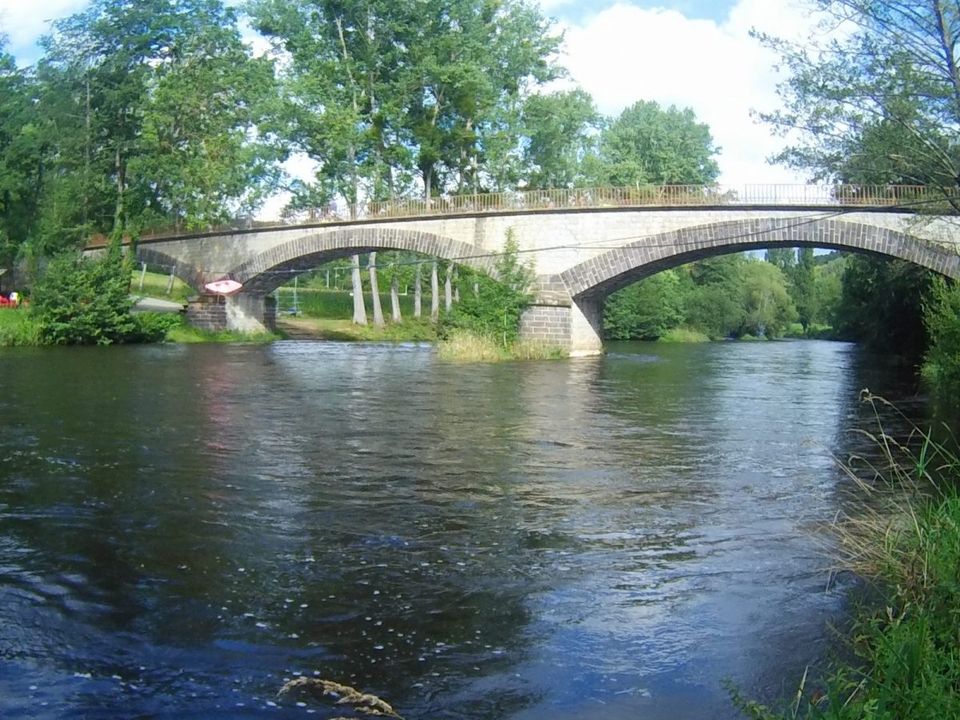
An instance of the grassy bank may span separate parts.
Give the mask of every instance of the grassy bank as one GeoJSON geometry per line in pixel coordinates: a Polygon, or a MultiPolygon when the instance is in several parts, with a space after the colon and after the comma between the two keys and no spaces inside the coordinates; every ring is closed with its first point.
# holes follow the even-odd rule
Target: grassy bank
{"type": "Polygon", "coordinates": [[[378,328],[371,324],[364,326],[355,324],[349,319],[317,317],[290,317],[278,316],[278,324],[283,331],[292,337],[305,336],[326,340],[349,341],[420,342],[436,342],[436,329],[428,320],[406,320],[398,324],[388,322],[383,328],[378,328]]]}
{"type": "MultiPolygon", "coordinates": [[[[209,332],[201,330],[188,324],[183,317],[178,315],[150,313],[139,313],[134,315],[139,326],[133,342],[211,343],[238,342],[270,342],[285,337],[278,333],[244,333],[233,331],[209,332]]],[[[0,311],[0,347],[29,346],[39,346],[44,344],[41,336],[40,327],[35,318],[27,309],[0,311]]]]}
{"type": "Polygon", "coordinates": [[[150,297],[180,302],[186,302],[189,296],[197,293],[178,278],[174,277],[171,285],[169,275],[149,272],[142,275],[140,269],[135,269],[131,275],[130,294],[137,296],[150,297]],[[169,286],[171,292],[167,292],[169,286]]]}
{"type": "Polygon", "coordinates": [[[505,346],[490,338],[463,330],[457,330],[438,342],[438,355],[442,360],[454,362],[496,362],[516,360],[557,359],[568,357],[568,352],[558,347],[535,342],[521,341],[510,343],[505,346]]]}
{"type": "Polygon", "coordinates": [[[867,474],[850,471],[860,495],[854,511],[837,525],[842,567],[863,577],[876,588],[877,598],[858,611],[848,640],[856,660],[831,666],[817,688],[800,687],[795,699],[785,708],[774,710],[734,697],[747,716],[759,720],[780,720],[788,718],[941,720],[960,717],[960,463],[955,452],[921,433],[902,445],[881,433],[875,437],[885,454],[882,466],[871,465],[867,474]]]}
{"type": "Polygon", "coordinates": [[[185,321],[167,330],[166,335],[163,342],[188,344],[211,343],[268,343],[276,340],[283,339],[284,335],[280,333],[265,332],[261,333],[249,333],[229,330],[217,331],[205,331],[190,325],[185,321]]]}
{"type": "Polygon", "coordinates": [[[667,330],[658,340],[658,342],[669,343],[702,343],[710,341],[710,337],[701,331],[686,327],[677,327],[667,330]]]}
{"type": "Polygon", "coordinates": [[[40,344],[39,329],[26,309],[6,309],[0,310],[0,347],[25,346],[40,344]]]}
{"type": "MultiPolygon", "coordinates": [[[[293,288],[285,286],[277,290],[278,312],[283,314],[295,309],[303,317],[352,320],[353,315],[353,298],[351,293],[346,291],[309,288],[299,288],[295,294],[293,288]]],[[[398,296],[401,314],[406,319],[413,319],[414,299],[412,294],[398,296]]],[[[389,315],[391,308],[390,292],[383,292],[379,294],[384,314],[389,315]]],[[[422,296],[422,312],[429,316],[430,308],[430,295],[428,290],[422,296]]],[[[372,316],[372,301],[369,293],[364,293],[364,300],[369,320],[372,316]]]]}

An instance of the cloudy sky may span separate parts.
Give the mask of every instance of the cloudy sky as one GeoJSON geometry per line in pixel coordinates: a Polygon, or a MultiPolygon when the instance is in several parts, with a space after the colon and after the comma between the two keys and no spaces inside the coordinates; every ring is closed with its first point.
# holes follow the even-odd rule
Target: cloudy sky
{"type": "MultiPolygon", "coordinates": [[[[591,93],[601,111],[612,116],[639,99],[692,108],[700,120],[708,124],[720,151],[721,182],[730,185],[799,182],[803,180],[786,169],[769,165],[765,159],[783,143],[751,118],[751,110],[767,110],[777,107],[775,58],[749,37],[751,28],[798,40],[810,32],[812,21],[794,0],[539,0],[546,14],[554,17],[565,34],[564,64],[569,68],[572,80],[591,93]]],[[[86,0],[0,0],[0,31],[9,36],[8,50],[24,65],[37,58],[36,39],[44,33],[50,20],[68,15],[86,6],[86,0]]]]}

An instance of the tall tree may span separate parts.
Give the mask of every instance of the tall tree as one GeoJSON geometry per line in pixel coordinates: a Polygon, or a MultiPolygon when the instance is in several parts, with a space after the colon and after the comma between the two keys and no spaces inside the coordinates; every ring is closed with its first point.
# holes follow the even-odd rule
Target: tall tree
{"type": "Polygon", "coordinates": [[[593,150],[601,120],[591,97],[584,90],[578,90],[532,95],[526,102],[523,115],[525,172],[528,186],[532,188],[561,188],[577,186],[585,182],[583,167],[584,161],[593,150]]]}
{"type": "MultiPolygon", "coordinates": [[[[43,90],[42,107],[52,132],[54,166],[48,173],[60,185],[73,190],[72,215],[61,220],[89,231],[121,233],[158,222],[202,223],[227,218],[241,208],[256,206],[257,193],[252,191],[271,177],[265,170],[275,158],[276,150],[268,150],[255,132],[260,101],[269,91],[273,74],[265,61],[252,60],[241,42],[235,12],[216,0],[94,0],[87,10],[55,23],[52,34],[43,40],[45,54],[36,71],[43,90]]],[[[49,192],[62,196],[56,187],[49,192]]]]}
{"type": "Polygon", "coordinates": [[[639,101],[627,109],[603,131],[600,140],[599,160],[592,171],[596,185],[639,186],[647,184],[680,184],[709,185],[719,176],[719,167],[714,157],[719,150],[714,145],[708,126],[698,122],[692,110],[671,106],[665,110],[653,101],[639,101]]]}
{"type": "Polygon", "coordinates": [[[42,172],[43,142],[41,118],[36,115],[33,102],[35,89],[28,75],[18,69],[13,57],[4,51],[4,38],[0,34],[0,266],[8,267],[22,245],[30,236],[36,224],[43,177],[42,172]]]}
{"type": "Polygon", "coordinates": [[[521,0],[432,0],[418,5],[420,19],[411,47],[411,61],[403,74],[410,92],[406,115],[425,198],[444,189],[479,192],[483,176],[496,184],[504,156],[487,166],[486,153],[495,146],[511,151],[518,143],[518,131],[510,125],[516,110],[531,88],[557,77],[560,72],[554,61],[560,40],[534,4],[521,0]]]}
{"type": "Polygon", "coordinates": [[[331,198],[342,197],[350,203],[412,193],[412,178],[419,177],[424,197],[445,191],[472,191],[516,181],[520,141],[516,118],[532,88],[559,74],[553,59],[560,40],[529,0],[250,0],[248,5],[256,27],[283,54],[288,105],[286,133],[294,145],[319,163],[318,177],[312,192],[331,198]]]}
{"type": "Polygon", "coordinates": [[[364,198],[382,199],[404,189],[402,179],[410,164],[410,148],[401,135],[402,125],[398,120],[404,103],[399,75],[409,49],[412,24],[417,20],[413,3],[384,0],[251,0],[247,6],[256,28],[271,41],[284,60],[287,104],[283,134],[300,150],[319,163],[317,183],[328,201],[340,195],[353,207],[364,198]]]}
{"type": "Polygon", "coordinates": [[[431,322],[436,323],[439,319],[439,301],[440,297],[439,288],[437,262],[435,258],[431,265],[431,322]]]}
{"type": "Polygon", "coordinates": [[[383,327],[385,323],[382,308],[379,292],[379,287],[377,275],[376,252],[370,252],[368,258],[368,270],[369,274],[371,291],[373,312],[373,324],[377,327],[383,327]]]}
{"type": "Polygon", "coordinates": [[[367,319],[363,293],[363,289],[360,265],[360,259],[358,254],[354,254],[350,256],[351,264],[352,293],[353,301],[353,324],[367,325],[367,319]]]}
{"type": "Polygon", "coordinates": [[[790,293],[797,311],[798,319],[806,334],[818,312],[817,303],[815,265],[813,248],[805,247],[799,249],[797,263],[790,273],[791,286],[790,293]]]}
{"type": "Polygon", "coordinates": [[[787,272],[796,265],[797,259],[797,252],[795,248],[770,248],[765,251],[765,260],[770,263],[780,268],[782,271],[787,272]]]}
{"type": "Polygon", "coordinates": [[[810,4],[824,15],[817,38],[800,44],[761,34],[760,39],[779,53],[791,75],[778,89],[785,107],[760,117],[798,140],[778,157],[781,162],[811,172],[817,178],[864,183],[908,182],[955,188],[960,177],[960,148],[957,141],[960,122],[960,10],[955,2],[944,0],[818,0],[810,4]]]}
{"type": "Polygon", "coordinates": [[[422,314],[422,263],[417,262],[415,268],[414,291],[414,309],[413,313],[415,318],[420,318],[422,314]]]}

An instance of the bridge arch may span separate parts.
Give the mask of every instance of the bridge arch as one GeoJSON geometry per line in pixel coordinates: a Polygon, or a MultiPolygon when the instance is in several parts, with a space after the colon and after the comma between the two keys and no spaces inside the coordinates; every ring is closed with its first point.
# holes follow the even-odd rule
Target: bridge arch
{"type": "Polygon", "coordinates": [[[588,259],[559,274],[574,300],[590,298],[601,300],[616,290],[658,272],[704,258],[741,251],[780,247],[811,246],[882,255],[907,261],[954,279],[960,279],[960,256],[929,241],[895,230],[871,224],[833,219],[819,220],[760,218],[732,220],[688,227],[647,237],[588,259]]]}
{"type": "Polygon", "coordinates": [[[201,291],[205,280],[201,271],[189,262],[171,256],[152,247],[138,244],[135,251],[136,261],[155,266],[163,267],[168,274],[172,270],[173,274],[194,290],[201,291]]]}
{"type": "Polygon", "coordinates": [[[244,284],[245,293],[266,294],[288,281],[294,274],[311,269],[326,262],[357,253],[385,250],[410,251],[454,261],[489,274],[494,274],[494,257],[474,245],[425,231],[404,229],[393,226],[340,228],[326,231],[315,230],[262,252],[232,269],[228,276],[244,284]]]}

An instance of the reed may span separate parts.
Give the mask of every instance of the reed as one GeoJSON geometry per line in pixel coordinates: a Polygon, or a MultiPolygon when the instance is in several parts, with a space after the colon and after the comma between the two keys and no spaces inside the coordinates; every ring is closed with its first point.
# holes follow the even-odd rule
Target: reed
{"type": "Polygon", "coordinates": [[[877,429],[863,433],[878,450],[877,459],[856,456],[841,465],[849,481],[850,501],[829,528],[836,540],[835,569],[854,573],[871,583],[876,591],[874,600],[858,609],[848,641],[856,659],[852,662],[834,662],[816,683],[809,682],[806,671],[794,700],[775,710],[744,698],[735,688],[730,691],[734,702],[746,716],[758,720],[809,718],[840,720],[859,718],[931,720],[960,717],[960,463],[956,450],[916,427],[901,440],[884,432],[879,409],[896,410],[886,401],[865,391],[862,399],[872,407],[877,429]]]}

